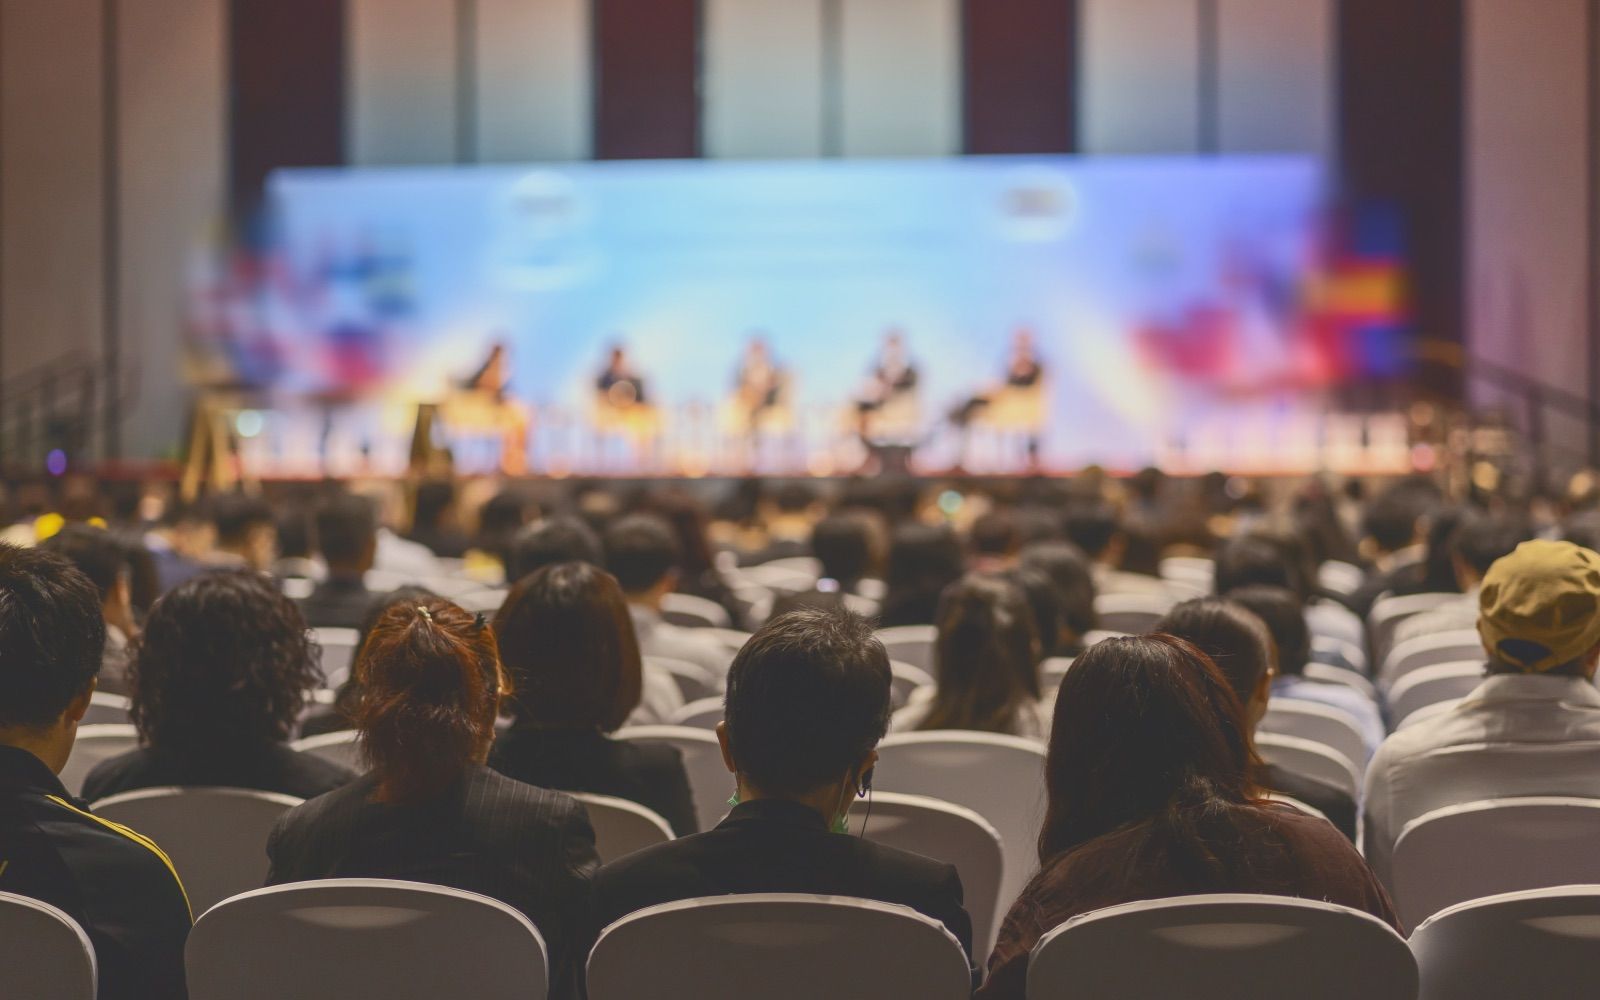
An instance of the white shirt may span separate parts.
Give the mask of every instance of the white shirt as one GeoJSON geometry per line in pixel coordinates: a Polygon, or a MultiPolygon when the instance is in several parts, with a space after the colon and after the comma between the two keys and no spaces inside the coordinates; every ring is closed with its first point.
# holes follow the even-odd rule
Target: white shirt
{"type": "Polygon", "coordinates": [[[1390,645],[1391,650],[1403,642],[1420,636],[1440,634],[1446,632],[1476,629],[1479,613],[1479,589],[1474,587],[1467,592],[1455,597],[1433,609],[1402,620],[1395,627],[1393,639],[1390,645]]]}
{"type": "Polygon", "coordinates": [[[1432,810],[1489,798],[1549,795],[1600,798],[1600,690],[1583,677],[1502,674],[1491,676],[1452,709],[1392,734],[1381,746],[1367,771],[1363,821],[1364,852],[1376,875],[1390,886],[1393,847],[1406,824],[1432,810]]]}
{"type": "Polygon", "coordinates": [[[377,534],[377,542],[373,569],[385,572],[421,578],[441,575],[440,563],[434,553],[424,545],[399,537],[387,528],[380,528],[377,534]]]}

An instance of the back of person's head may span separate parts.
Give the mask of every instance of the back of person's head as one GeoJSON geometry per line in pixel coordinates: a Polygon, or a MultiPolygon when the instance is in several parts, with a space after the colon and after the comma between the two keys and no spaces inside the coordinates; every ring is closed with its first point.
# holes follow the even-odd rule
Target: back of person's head
{"type": "Polygon", "coordinates": [[[913,523],[898,526],[892,533],[886,568],[886,584],[891,592],[900,589],[929,590],[936,593],[961,576],[964,570],[961,547],[953,532],[947,527],[913,523]]]}
{"type": "Polygon", "coordinates": [[[224,750],[251,750],[287,740],[319,676],[305,624],[297,606],[260,573],[242,570],[203,574],[176,587],[153,606],[129,669],[133,719],[144,742],[156,750],[186,754],[206,754],[224,750]]]}
{"type": "Polygon", "coordinates": [[[1235,589],[1247,586],[1273,586],[1288,590],[1304,599],[1307,593],[1308,583],[1289,555],[1269,537],[1253,534],[1245,534],[1228,540],[1216,552],[1214,567],[1214,594],[1225,596],[1235,589]]]}
{"type": "Polygon", "coordinates": [[[509,707],[519,723],[553,727],[595,729],[609,733],[620,727],[638,705],[642,691],[641,654],[623,593],[614,577],[588,562],[570,562],[543,567],[515,585],[492,622],[503,663],[518,692],[509,707]]]}
{"type": "Polygon", "coordinates": [[[127,547],[108,530],[85,524],[68,524],[43,543],[41,547],[62,557],[73,565],[93,583],[103,603],[122,580],[126,580],[129,569],[129,555],[127,547]]]}
{"type": "Polygon", "coordinates": [[[1264,622],[1242,605],[1230,599],[1203,597],[1185,601],[1175,606],[1158,622],[1153,631],[1174,636],[1191,644],[1209,657],[1243,705],[1249,706],[1254,698],[1260,693],[1273,664],[1273,640],[1264,622]]]}
{"type": "Polygon", "coordinates": [[[820,520],[812,529],[811,544],[812,555],[821,563],[822,577],[834,580],[845,586],[853,585],[867,575],[872,561],[872,538],[871,527],[864,517],[851,514],[836,514],[820,520]]]}
{"type": "Polygon", "coordinates": [[[355,714],[362,752],[377,779],[380,798],[394,802],[415,802],[438,794],[486,757],[494,737],[494,723],[502,695],[510,692],[502,674],[494,634],[481,615],[475,615],[444,599],[435,599],[420,604],[392,604],[378,620],[358,654],[353,668],[363,693],[355,714]]]}
{"type": "Polygon", "coordinates": [[[747,641],[735,658],[728,675],[724,717],[728,751],[742,780],[763,794],[778,797],[804,795],[853,775],[887,731],[890,713],[890,671],[887,653],[866,619],[843,609],[805,609],[774,617],[747,641]]]}
{"type": "Polygon", "coordinates": [[[1038,697],[1038,643],[1032,612],[1022,591],[1003,577],[973,573],[950,585],[941,596],[936,622],[938,633],[934,652],[937,687],[931,708],[919,729],[965,729],[1007,733],[1024,703],[1038,697]]]}
{"type": "MultiPolygon", "coordinates": [[[[1053,655],[1055,643],[1062,631],[1062,612],[1059,596],[1050,578],[1041,570],[1030,567],[1017,566],[998,574],[1021,593],[1029,609],[1035,634],[1035,654],[1038,661],[1053,655]]],[[[1028,671],[1027,680],[1038,681],[1037,671],[1028,671]]]]}
{"type": "Polygon", "coordinates": [[[94,584],[67,560],[52,552],[0,544],[0,729],[44,729],[56,724],[74,701],[84,696],[99,670],[106,636],[101,601],[94,584]]]}
{"type": "Polygon", "coordinates": [[[1561,675],[1593,677],[1600,652],[1600,553],[1562,541],[1533,540],[1522,543],[1510,554],[1495,562],[1483,579],[1479,596],[1478,630],[1489,658],[1489,669],[1494,672],[1561,675]]]}
{"type": "Polygon", "coordinates": [[[1096,591],[1089,563],[1075,546],[1069,543],[1056,542],[1029,546],[1022,551],[1019,562],[1023,568],[1040,571],[1049,578],[1057,593],[1057,604],[1061,622],[1075,641],[1099,626],[1094,606],[1096,591]]]}
{"type": "Polygon", "coordinates": [[[223,548],[238,550],[252,543],[252,536],[262,531],[275,530],[275,519],[271,507],[262,498],[236,493],[218,495],[209,501],[210,516],[216,531],[216,543],[223,548]]]}
{"type": "Polygon", "coordinates": [[[1284,676],[1299,676],[1303,674],[1312,652],[1312,638],[1302,605],[1293,593],[1282,588],[1266,586],[1248,586],[1229,591],[1228,599],[1252,612],[1266,627],[1272,638],[1277,654],[1277,672],[1284,676]]]}
{"type": "Polygon", "coordinates": [[[1427,501],[1417,490],[1398,485],[1390,487],[1373,500],[1362,517],[1362,532],[1380,552],[1394,552],[1417,542],[1421,518],[1425,512],[1427,501]]]}
{"type": "Polygon", "coordinates": [[[1239,839],[1231,821],[1236,809],[1251,803],[1252,751],[1240,701],[1215,665],[1189,642],[1160,634],[1104,640],[1087,650],[1065,675],[1057,698],[1046,767],[1047,812],[1038,844],[1041,864],[1093,839],[1125,827],[1147,823],[1177,864],[1196,865],[1196,876],[1220,863],[1208,845],[1224,838],[1239,839]]]}
{"type": "MultiPolygon", "coordinates": [[[[437,594],[425,587],[414,585],[407,585],[379,595],[369,601],[358,626],[356,649],[360,649],[378,622],[389,608],[397,604],[422,605],[439,598],[437,594]]],[[[353,726],[361,692],[355,673],[351,671],[338,689],[334,703],[334,711],[353,726]]]]}
{"type": "Polygon", "coordinates": [[[331,570],[349,572],[363,572],[371,567],[376,551],[378,527],[376,512],[372,503],[364,497],[341,493],[326,500],[316,509],[315,528],[318,549],[331,570]]]}
{"type": "Polygon", "coordinates": [[[424,481],[417,486],[414,503],[413,524],[415,530],[422,531],[439,529],[446,514],[455,502],[456,494],[454,484],[448,480],[439,479],[424,481]]]}
{"type": "Polygon", "coordinates": [[[969,544],[974,555],[980,557],[1008,557],[1014,555],[1021,542],[1020,528],[1016,514],[1009,509],[1001,508],[986,512],[974,520],[969,532],[969,544]]]}
{"type": "Polygon", "coordinates": [[[683,579],[696,580],[713,569],[714,561],[709,535],[709,514],[704,504],[695,497],[682,489],[652,490],[646,497],[641,510],[659,516],[673,531],[679,543],[680,553],[678,568],[683,579]]]}
{"type": "Polygon", "coordinates": [[[1104,557],[1121,535],[1120,518],[1115,508],[1108,503],[1097,500],[1078,500],[1069,506],[1063,517],[1063,525],[1067,538],[1093,561],[1104,557]]]}
{"type": "Polygon", "coordinates": [[[514,538],[507,553],[506,580],[513,583],[547,566],[570,562],[583,562],[600,565],[603,560],[601,544],[597,535],[582,519],[568,515],[557,515],[526,526],[514,538]]]}
{"type": "Polygon", "coordinates": [[[670,526],[658,516],[647,514],[635,514],[619,519],[609,527],[604,537],[605,567],[617,580],[624,592],[630,595],[643,594],[661,585],[675,572],[680,561],[681,551],[677,538],[670,526]]]}
{"type": "Polygon", "coordinates": [[[790,481],[780,486],[772,492],[771,498],[773,507],[778,514],[796,516],[809,513],[818,501],[817,493],[812,486],[798,481],[790,481]]]}
{"type": "Polygon", "coordinates": [[[1510,554],[1523,542],[1533,537],[1531,526],[1525,517],[1507,514],[1494,514],[1471,512],[1462,517],[1453,533],[1451,545],[1454,555],[1475,579],[1480,579],[1496,561],[1510,554]]]}

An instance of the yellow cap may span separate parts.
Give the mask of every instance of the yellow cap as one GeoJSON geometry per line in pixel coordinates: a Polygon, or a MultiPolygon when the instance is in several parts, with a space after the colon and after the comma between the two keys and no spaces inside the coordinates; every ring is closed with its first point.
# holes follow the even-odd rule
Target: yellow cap
{"type": "Polygon", "coordinates": [[[1530,673],[1544,672],[1577,659],[1600,642],[1600,554],[1565,541],[1536,540],[1525,542],[1493,564],[1482,580],[1478,629],[1487,651],[1497,660],[1530,673]]]}

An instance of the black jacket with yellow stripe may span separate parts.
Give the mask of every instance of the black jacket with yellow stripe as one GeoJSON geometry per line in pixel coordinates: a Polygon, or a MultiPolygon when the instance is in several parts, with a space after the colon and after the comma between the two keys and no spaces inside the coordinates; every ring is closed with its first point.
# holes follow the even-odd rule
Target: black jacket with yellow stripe
{"type": "Polygon", "coordinates": [[[192,922],[188,901],[172,863],[153,842],[126,827],[95,817],[83,803],[71,797],[48,767],[32,753],[0,744],[0,890],[45,901],[64,911],[83,927],[96,951],[99,976],[98,1000],[182,1000],[184,996],[183,948],[192,922]]]}

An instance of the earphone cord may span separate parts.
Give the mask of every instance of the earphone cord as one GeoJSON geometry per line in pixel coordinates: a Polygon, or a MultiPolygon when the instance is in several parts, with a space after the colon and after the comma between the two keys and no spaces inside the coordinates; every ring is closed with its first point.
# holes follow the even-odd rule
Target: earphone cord
{"type": "Polygon", "coordinates": [[[858,836],[858,838],[864,839],[865,831],[871,815],[873,802],[871,787],[869,785],[866,795],[867,805],[865,813],[858,836]]]}

